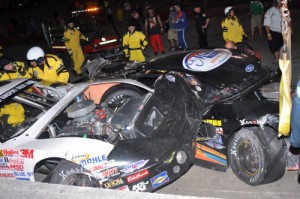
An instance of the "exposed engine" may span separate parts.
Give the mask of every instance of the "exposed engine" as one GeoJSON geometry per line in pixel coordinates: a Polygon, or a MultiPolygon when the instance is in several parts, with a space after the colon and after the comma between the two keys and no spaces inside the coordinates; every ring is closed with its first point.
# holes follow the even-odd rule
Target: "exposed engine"
{"type": "Polygon", "coordinates": [[[117,142],[119,137],[118,133],[113,130],[109,124],[109,122],[112,116],[108,108],[104,106],[100,108],[97,108],[93,100],[84,100],[82,101],[78,101],[71,105],[66,109],[67,115],[71,120],[67,121],[67,125],[62,128],[61,133],[56,137],[78,136],[83,137],[87,137],[91,138],[100,139],[113,143],[117,142]]]}

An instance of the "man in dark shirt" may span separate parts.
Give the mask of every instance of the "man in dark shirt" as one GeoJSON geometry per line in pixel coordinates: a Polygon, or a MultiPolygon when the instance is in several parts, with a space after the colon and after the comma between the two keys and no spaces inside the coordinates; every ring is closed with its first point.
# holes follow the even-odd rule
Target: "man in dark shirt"
{"type": "Polygon", "coordinates": [[[195,25],[198,35],[199,43],[199,47],[202,48],[206,48],[208,47],[207,36],[207,28],[209,24],[210,19],[209,18],[206,14],[201,8],[199,5],[197,5],[194,7],[195,17],[195,25]]]}

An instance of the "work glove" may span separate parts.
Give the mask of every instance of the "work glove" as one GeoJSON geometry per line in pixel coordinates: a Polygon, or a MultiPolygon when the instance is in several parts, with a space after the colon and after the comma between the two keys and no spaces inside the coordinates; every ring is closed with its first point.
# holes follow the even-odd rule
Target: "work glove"
{"type": "Polygon", "coordinates": [[[248,40],[248,36],[245,34],[244,33],[243,38],[244,40],[248,40]]]}
{"type": "Polygon", "coordinates": [[[86,36],[86,41],[89,42],[89,38],[87,37],[86,36]]]}
{"type": "Polygon", "coordinates": [[[73,54],[72,50],[68,50],[69,55],[72,56],[73,54]]]}

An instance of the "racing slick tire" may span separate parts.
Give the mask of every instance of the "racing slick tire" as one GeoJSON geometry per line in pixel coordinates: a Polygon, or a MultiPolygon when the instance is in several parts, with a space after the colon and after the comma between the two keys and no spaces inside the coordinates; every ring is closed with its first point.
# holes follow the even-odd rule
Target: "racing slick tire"
{"type": "Polygon", "coordinates": [[[100,183],[96,180],[94,176],[85,169],[79,165],[75,163],[66,160],[62,160],[53,171],[50,181],[50,183],[68,185],[76,186],[93,187],[101,187],[100,183]]]}
{"type": "Polygon", "coordinates": [[[124,104],[131,98],[135,97],[139,97],[142,96],[142,92],[136,88],[135,87],[125,86],[117,86],[108,90],[103,96],[101,100],[101,104],[104,103],[106,103],[109,109],[117,109],[121,107],[124,104]]]}
{"type": "Polygon", "coordinates": [[[286,147],[283,141],[278,139],[277,134],[273,133],[275,131],[269,127],[264,127],[264,131],[259,127],[246,127],[240,129],[233,137],[230,141],[228,146],[229,162],[232,170],[236,176],[244,182],[250,185],[254,186],[273,182],[279,179],[284,175],[286,167],[286,147]]]}

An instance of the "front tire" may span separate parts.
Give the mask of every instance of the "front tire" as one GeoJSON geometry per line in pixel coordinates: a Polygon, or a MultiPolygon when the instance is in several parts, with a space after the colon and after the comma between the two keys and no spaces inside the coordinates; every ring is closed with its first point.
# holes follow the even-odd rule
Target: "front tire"
{"type": "Polygon", "coordinates": [[[62,160],[57,166],[54,170],[52,176],[50,180],[50,184],[51,183],[76,186],[91,187],[101,187],[100,183],[96,180],[94,176],[85,169],[79,165],[69,161],[65,160],[62,160]]]}
{"type": "Polygon", "coordinates": [[[236,133],[230,141],[228,149],[230,166],[237,177],[246,183],[253,186],[269,183],[273,182],[279,179],[283,176],[285,172],[286,162],[286,150],[282,141],[277,138],[277,134],[275,134],[271,128],[267,127],[263,130],[259,127],[250,127],[246,128],[243,128],[236,133]]]}

